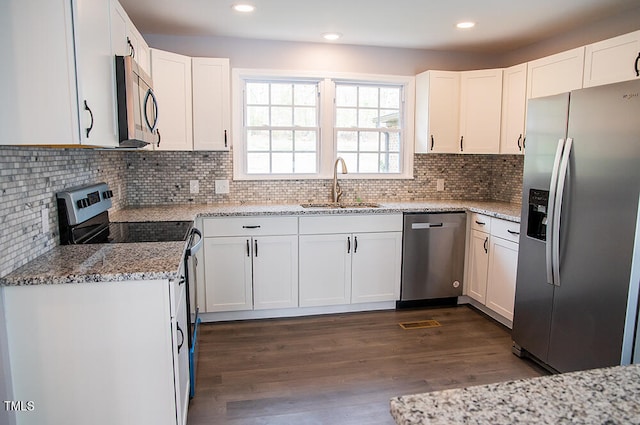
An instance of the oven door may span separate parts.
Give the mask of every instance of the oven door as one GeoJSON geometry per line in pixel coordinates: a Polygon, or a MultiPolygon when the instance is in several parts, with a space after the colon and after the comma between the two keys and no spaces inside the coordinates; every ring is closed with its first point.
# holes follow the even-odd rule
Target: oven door
{"type": "Polygon", "coordinates": [[[186,296],[187,308],[190,314],[190,319],[188,323],[189,364],[190,374],[190,395],[192,398],[195,394],[196,371],[197,367],[198,347],[197,340],[199,324],[201,320],[198,316],[199,310],[197,303],[197,258],[195,254],[200,250],[203,241],[201,231],[195,227],[191,229],[184,256],[184,263],[186,290],[186,296]]]}

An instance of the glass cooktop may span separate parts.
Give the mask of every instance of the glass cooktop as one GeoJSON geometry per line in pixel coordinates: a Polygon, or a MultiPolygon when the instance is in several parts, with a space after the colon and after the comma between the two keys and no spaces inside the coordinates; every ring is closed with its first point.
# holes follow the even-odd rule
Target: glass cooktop
{"type": "Polygon", "coordinates": [[[108,233],[107,237],[109,243],[155,242],[184,241],[188,238],[192,223],[191,221],[165,221],[161,222],[113,222],[109,223],[108,233]]]}

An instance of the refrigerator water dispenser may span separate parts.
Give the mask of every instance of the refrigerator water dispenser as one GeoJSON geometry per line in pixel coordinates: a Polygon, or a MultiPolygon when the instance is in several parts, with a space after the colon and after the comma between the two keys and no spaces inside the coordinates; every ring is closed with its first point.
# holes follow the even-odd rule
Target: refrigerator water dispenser
{"type": "Polygon", "coordinates": [[[549,194],[549,190],[530,189],[529,196],[529,210],[527,228],[527,236],[543,241],[546,241],[547,216],[547,210],[549,194]]]}

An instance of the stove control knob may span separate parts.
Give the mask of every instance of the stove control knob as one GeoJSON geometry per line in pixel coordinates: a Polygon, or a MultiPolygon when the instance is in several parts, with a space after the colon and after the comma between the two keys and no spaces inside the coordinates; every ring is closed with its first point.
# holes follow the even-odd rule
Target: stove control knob
{"type": "Polygon", "coordinates": [[[87,199],[88,198],[78,199],[77,204],[78,208],[83,209],[81,208],[85,208],[89,206],[89,200],[87,199]]]}

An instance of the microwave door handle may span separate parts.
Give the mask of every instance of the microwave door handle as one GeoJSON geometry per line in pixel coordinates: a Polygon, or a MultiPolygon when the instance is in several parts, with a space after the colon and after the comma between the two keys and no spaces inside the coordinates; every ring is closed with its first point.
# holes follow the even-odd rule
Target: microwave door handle
{"type": "Polygon", "coordinates": [[[144,109],[144,115],[146,123],[151,132],[155,131],[158,121],[158,106],[156,97],[152,90],[148,89],[145,97],[144,106],[143,111],[144,109]],[[150,123],[149,119],[147,107],[150,97],[153,103],[154,117],[153,124],[150,123]]]}

